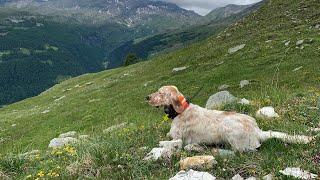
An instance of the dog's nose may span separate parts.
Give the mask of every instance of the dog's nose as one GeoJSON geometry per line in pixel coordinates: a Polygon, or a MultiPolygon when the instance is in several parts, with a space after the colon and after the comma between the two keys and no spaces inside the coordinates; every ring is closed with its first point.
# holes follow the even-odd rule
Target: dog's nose
{"type": "Polygon", "coordinates": [[[150,100],[150,96],[146,96],[145,100],[146,99],[148,102],[150,100]]]}

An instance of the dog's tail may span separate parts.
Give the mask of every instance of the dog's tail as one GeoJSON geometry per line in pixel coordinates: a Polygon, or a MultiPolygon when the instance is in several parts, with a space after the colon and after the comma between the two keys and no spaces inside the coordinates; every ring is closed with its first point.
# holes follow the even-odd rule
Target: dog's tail
{"type": "Polygon", "coordinates": [[[311,141],[315,139],[315,137],[300,135],[290,135],[282,132],[270,131],[262,131],[261,135],[260,137],[261,141],[265,141],[269,139],[274,138],[279,139],[287,143],[292,143],[307,144],[311,142],[311,141]]]}

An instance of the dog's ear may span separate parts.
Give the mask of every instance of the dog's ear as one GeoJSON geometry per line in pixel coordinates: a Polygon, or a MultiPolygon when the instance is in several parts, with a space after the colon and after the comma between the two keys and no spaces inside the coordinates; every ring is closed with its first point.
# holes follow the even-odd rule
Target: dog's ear
{"type": "Polygon", "coordinates": [[[181,98],[185,98],[181,95],[177,95],[173,97],[172,100],[172,105],[175,111],[179,114],[183,112],[184,110],[183,104],[181,102],[181,98]]]}

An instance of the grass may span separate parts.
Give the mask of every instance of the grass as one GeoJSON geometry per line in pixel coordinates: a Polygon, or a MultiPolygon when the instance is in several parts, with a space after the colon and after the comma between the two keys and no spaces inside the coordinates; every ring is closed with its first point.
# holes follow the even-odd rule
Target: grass
{"type": "MultiPolygon", "coordinates": [[[[172,176],[179,171],[178,162],[181,157],[192,155],[183,151],[179,153],[169,162],[150,163],[142,161],[146,153],[158,144],[158,141],[166,139],[166,134],[170,127],[170,121],[162,121],[163,112],[147,105],[143,98],[163,85],[174,84],[188,97],[199,91],[191,102],[204,106],[209,96],[217,91],[218,87],[223,84],[231,85],[229,91],[235,96],[251,100],[252,104],[248,106],[233,104],[221,108],[246,113],[253,116],[258,108],[273,105],[281,117],[273,120],[256,119],[259,125],[264,131],[269,129],[296,134],[313,135],[307,131],[310,127],[317,127],[320,121],[319,111],[308,108],[316,106],[320,95],[320,78],[319,66],[320,45],[319,30],[313,27],[320,22],[318,14],[319,4],[316,0],[301,1],[275,0],[268,2],[258,11],[228,28],[225,32],[179,51],[155,57],[150,61],[94,74],[89,74],[67,80],[35,97],[5,107],[0,110],[0,134],[1,140],[0,176],[16,179],[35,178],[45,175],[41,178],[51,178],[49,173],[57,173],[63,179],[91,178],[106,179],[164,179],[172,176]],[[71,147],[76,152],[72,154],[61,148],[62,154],[52,155],[52,150],[47,148],[50,140],[60,134],[71,130],[90,135],[90,140],[71,147]],[[110,134],[102,134],[103,130],[111,126],[126,121],[129,125],[110,134]],[[20,158],[17,154],[29,151],[35,149],[41,150],[38,156],[31,158],[20,158]],[[243,43],[247,44],[245,48],[233,54],[228,54],[228,49],[243,43]],[[172,74],[173,67],[189,66],[187,70],[172,74]],[[296,48],[295,41],[305,38],[304,49],[296,48]],[[241,89],[238,83],[244,79],[250,80],[251,84],[241,89]],[[292,41],[288,47],[284,45],[287,40],[292,41]],[[295,72],[293,70],[301,65],[303,68],[295,72]],[[61,100],[54,101],[64,96],[61,100]],[[46,109],[50,112],[43,113],[46,109]]],[[[238,154],[234,157],[225,159],[217,156],[218,164],[211,172],[215,176],[228,179],[239,172],[244,177],[254,176],[259,178],[271,172],[278,178],[285,179],[278,171],[290,166],[297,166],[317,174],[320,172],[319,164],[311,160],[320,152],[320,138],[307,145],[286,144],[276,140],[266,141],[257,152],[238,154]]],[[[210,147],[205,154],[210,154],[210,147]]]]}

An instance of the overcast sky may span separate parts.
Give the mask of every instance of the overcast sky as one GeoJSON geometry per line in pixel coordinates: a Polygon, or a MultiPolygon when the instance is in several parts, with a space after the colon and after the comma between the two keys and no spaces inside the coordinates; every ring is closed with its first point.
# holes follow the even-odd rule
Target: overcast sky
{"type": "Polygon", "coordinates": [[[198,13],[202,15],[204,15],[208,13],[215,8],[224,6],[228,4],[242,4],[240,5],[251,4],[259,1],[261,0],[163,0],[161,1],[171,2],[176,4],[186,9],[193,10],[198,13]]]}

